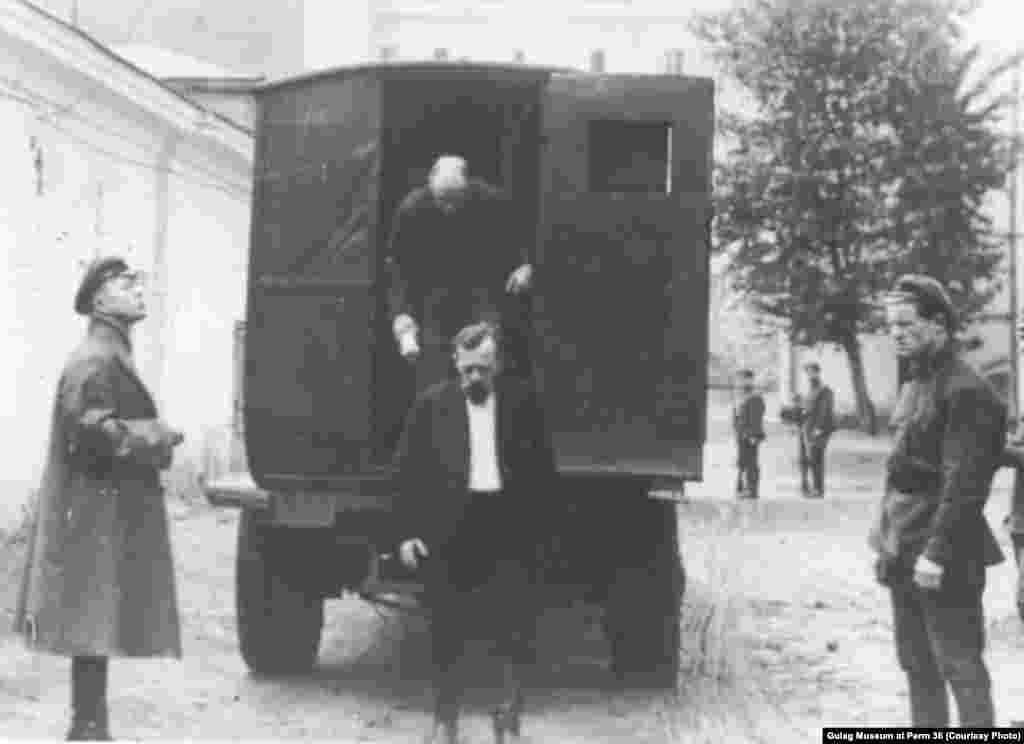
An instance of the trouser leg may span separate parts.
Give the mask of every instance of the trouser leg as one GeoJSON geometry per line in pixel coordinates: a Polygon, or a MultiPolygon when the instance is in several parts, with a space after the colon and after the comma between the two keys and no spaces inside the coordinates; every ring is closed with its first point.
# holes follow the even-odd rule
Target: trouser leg
{"type": "Polygon", "coordinates": [[[810,490],[810,486],[808,480],[809,454],[807,450],[806,441],[802,431],[798,433],[798,463],[800,472],[801,490],[806,495],[810,490]]]}
{"type": "Polygon", "coordinates": [[[742,441],[737,438],[736,447],[736,461],[737,473],[736,486],[735,490],[738,495],[742,493],[745,487],[745,472],[744,449],[742,441]]]}
{"type": "Polygon", "coordinates": [[[505,600],[502,604],[503,610],[496,619],[494,631],[498,642],[494,654],[501,664],[503,685],[501,701],[495,712],[496,724],[502,724],[506,730],[519,734],[520,719],[525,703],[525,688],[528,672],[535,660],[536,623],[538,614],[536,594],[529,579],[529,573],[521,560],[505,560],[498,563],[495,578],[505,600]]]}
{"type": "Polygon", "coordinates": [[[1012,534],[1012,542],[1017,571],[1016,601],[1019,617],[1024,621],[1024,535],[1018,534],[1012,534]]]}
{"type": "Polygon", "coordinates": [[[462,652],[464,639],[461,625],[464,613],[460,611],[460,594],[449,586],[435,588],[431,606],[431,641],[434,699],[434,717],[438,722],[453,723],[457,720],[462,689],[458,671],[458,662],[462,652]]]}
{"type": "Polygon", "coordinates": [[[738,447],[738,470],[740,475],[736,490],[752,498],[756,498],[759,481],[758,445],[747,442],[739,442],[738,447]]]}
{"type": "Polygon", "coordinates": [[[813,487],[817,495],[821,496],[824,495],[825,444],[816,444],[811,448],[812,454],[812,467],[813,487]]]}
{"type": "Polygon", "coordinates": [[[969,583],[952,577],[938,592],[921,592],[928,633],[941,675],[950,684],[957,706],[960,725],[970,727],[993,727],[995,716],[991,690],[991,679],[983,658],[985,643],[985,630],[982,600],[984,584],[969,583]]]}
{"type": "Polygon", "coordinates": [[[949,709],[946,689],[930,642],[924,608],[920,600],[919,593],[907,575],[895,581],[891,588],[894,622],[894,636],[898,659],[901,667],[907,676],[909,691],[911,726],[941,728],[949,725],[949,709]]]}
{"type": "Polygon", "coordinates": [[[748,487],[750,497],[756,499],[759,495],[759,482],[760,478],[759,457],[759,452],[757,444],[750,447],[750,461],[748,469],[748,487]]]}

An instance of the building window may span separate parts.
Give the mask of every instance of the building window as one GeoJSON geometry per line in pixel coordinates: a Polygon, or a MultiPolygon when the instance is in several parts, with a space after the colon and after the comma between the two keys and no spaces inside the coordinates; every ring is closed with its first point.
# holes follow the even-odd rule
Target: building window
{"type": "Polygon", "coordinates": [[[662,63],[662,73],[669,75],[684,75],[684,54],[683,50],[677,49],[671,49],[664,52],[662,63]]]}
{"type": "Polygon", "coordinates": [[[595,120],[590,122],[588,131],[589,189],[594,192],[671,193],[671,124],[666,122],[644,122],[613,120],[595,120]]]}
{"type": "Polygon", "coordinates": [[[591,73],[595,73],[600,74],[605,72],[606,68],[606,58],[605,51],[599,49],[591,52],[590,59],[590,65],[589,69],[591,73]]]}
{"type": "Polygon", "coordinates": [[[395,45],[383,45],[378,48],[378,59],[381,61],[391,61],[397,59],[398,55],[398,47],[395,45]]]}

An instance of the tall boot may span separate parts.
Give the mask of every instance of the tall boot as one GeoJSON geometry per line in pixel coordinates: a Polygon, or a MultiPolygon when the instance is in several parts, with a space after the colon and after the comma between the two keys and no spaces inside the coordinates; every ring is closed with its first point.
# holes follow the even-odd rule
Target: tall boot
{"type": "Polygon", "coordinates": [[[911,725],[915,727],[942,728],[949,726],[949,706],[945,683],[939,678],[928,678],[922,675],[916,675],[908,674],[909,693],[911,716],[911,725]]]}
{"type": "Polygon", "coordinates": [[[93,657],[77,656],[72,659],[71,675],[72,679],[71,692],[72,722],[66,738],[69,741],[112,741],[109,729],[107,698],[108,674],[108,661],[106,657],[93,657]]]}
{"type": "Polygon", "coordinates": [[[989,684],[965,684],[960,682],[950,684],[957,707],[960,727],[991,728],[995,726],[995,713],[989,684]]]}

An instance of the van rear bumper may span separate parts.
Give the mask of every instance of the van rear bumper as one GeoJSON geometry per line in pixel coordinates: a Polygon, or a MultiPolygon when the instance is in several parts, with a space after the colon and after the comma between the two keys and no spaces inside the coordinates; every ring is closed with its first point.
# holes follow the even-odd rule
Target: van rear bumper
{"type": "MultiPolygon", "coordinates": [[[[305,527],[328,527],[334,524],[336,513],[364,509],[389,511],[394,505],[394,494],[389,479],[381,477],[337,479],[329,484],[311,488],[301,483],[272,491],[262,488],[247,472],[230,474],[205,484],[203,490],[208,501],[213,507],[266,511],[265,520],[284,526],[305,527]]],[[[589,481],[633,483],[642,482],[650,498],[673,501],[682,501],[684,480],[674,475],[650,471],[641,474],[634,470],[615,467],[600,469],[591,467],[561,468],[559,478],[571,488],[571,482],[589,481]]],[[[635,487],[623,490],[636,494],[635,487]]]]}

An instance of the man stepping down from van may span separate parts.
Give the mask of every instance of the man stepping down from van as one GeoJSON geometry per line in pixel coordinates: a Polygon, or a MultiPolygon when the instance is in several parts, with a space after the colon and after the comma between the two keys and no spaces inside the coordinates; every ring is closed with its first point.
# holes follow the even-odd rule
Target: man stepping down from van
{"type": "Polygon", "coordinates": [[[492,657],[501,661],[504,681],[502,702],[491,713],[496,742],[503,742],[506,734],[518,735],[523,702],[523,675],[533,661],[538,579],[546,497],[556,469],[537,395],[524,379],[500,375],[496,329],[485,323],[464,328],[454,339],[454,362],[459,378],[435,384],[419,395],[410,413],[397,451],[398,497],[396,520],[400,527],[399,554],[404,565],[419,572],[425,588],[425,603],[430,610],[435,694],[434,721],[426,741],[451,744],[457,741],[458,710],[464,687],[456,668],[467,635],[481,624],[497,644],[492,657]]]}
{"type": "Polygon", "coordinates": [[[460,328],[475,322],[489,322],[498,327],[505,356],[505,371],[527,375],[525,324],[527,295],[531,287],[533,271],[512,202],[502,190],[469,175],[467,161],[458,155],[443,155],[434,162],[426,186],[413,189],[397,208],[392,226],[386,260],[389,282],[389,306],[392,328],[402,356],[415,364],[417,393],[452,374],[447,344],[460,328]]]}

